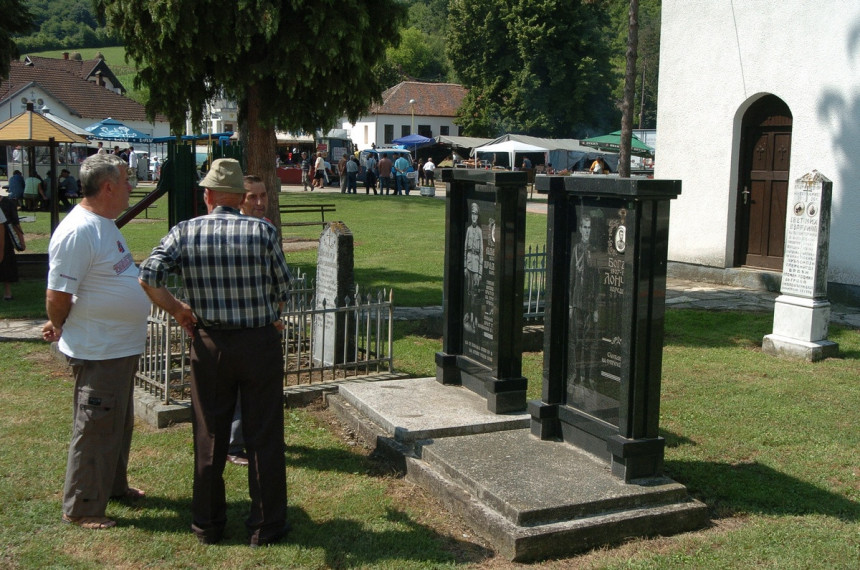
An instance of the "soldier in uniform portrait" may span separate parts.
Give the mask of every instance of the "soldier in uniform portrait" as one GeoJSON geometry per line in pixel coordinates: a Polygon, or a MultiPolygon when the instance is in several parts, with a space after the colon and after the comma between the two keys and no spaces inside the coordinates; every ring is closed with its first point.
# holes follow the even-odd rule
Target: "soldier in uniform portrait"
{"type": "Polygon", "coordinates": [[[472,202],[471,207],[471,224],[466,228],[465,243],[465,278],[466,290],[464,328],[469,332],[473,333],[477,330],[478,316],[480,309],[480,285],[482,276],[483,260],[483,241],[482,230],[478,223],[479,209],[477,202],[472,202]]]}

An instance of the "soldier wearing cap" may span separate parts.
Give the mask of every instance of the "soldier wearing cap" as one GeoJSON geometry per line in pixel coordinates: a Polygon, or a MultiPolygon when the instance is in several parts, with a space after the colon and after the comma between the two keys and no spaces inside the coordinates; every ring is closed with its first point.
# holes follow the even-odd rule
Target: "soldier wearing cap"
{"type": "Polygon", "coordinates": [[[215,159],[200,185],[205,189],[204,198],[209,214],[178,223],[140,266],[140,283],[151,300],[174,317],[192,338],[191,373],[195,465],[192,504],[192,528],[201,543],[214,544],[221,540],[226,522],[226,505],[223,475],[237,393],[241,392],[243,427],[249,463],[250,516],[245,520],[252,547],[277,542],[288,532],[284,449],[283,376],[280,309],[287,296],[291,276],[281,249],[276,229],[267,221],[239,213],[245,192],[240,164],[234,159],[215,159]],[[187,297],[182,302],[164,287],[169,273],[180,274],[187,297]]]}

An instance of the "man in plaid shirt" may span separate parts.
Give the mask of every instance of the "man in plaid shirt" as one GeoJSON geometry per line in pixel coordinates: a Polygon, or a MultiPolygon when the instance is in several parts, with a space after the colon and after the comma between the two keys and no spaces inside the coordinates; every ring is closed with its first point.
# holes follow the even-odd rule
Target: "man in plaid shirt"
{"type": "Polygon", "coordinates": [[[192,529],[204,545],[220,542],[226,522],[226,505],[223,475],[236,396],[240,390],[243,426],[249,462],[249,488],[252,504],[246,523],[252,547],[278,542],[290,529],[286,519],[286,480],[284,450],[283,367],[280,308],[287,297],[291,276],[281,249],[276,229],[268,221],[240,214],[239,208],[245,193],[241,169],[236,159],[217,159],[200,185],[205,188],[204,197],[209,214],[176,224],[141,265],[139,279],[150,300],[175,318],[192,338],[191,373],[195,464],[192,505],[192,529]],[[187,299],[180,301],[165,288],[168,273],[180,274],[187,299]]]}

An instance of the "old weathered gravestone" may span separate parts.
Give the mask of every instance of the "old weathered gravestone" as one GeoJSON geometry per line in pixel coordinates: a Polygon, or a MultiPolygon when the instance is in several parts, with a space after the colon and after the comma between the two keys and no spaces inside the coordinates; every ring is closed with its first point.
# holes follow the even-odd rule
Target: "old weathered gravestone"
{"type": "Polygon", "coordinates": [[[341,221],[326,225],[319,240],[315,289],[315,310],[327,309],[322,313],[317,313],[314,318],[313,337],[313,357],[315,362],[325,365],[344,363],[344,357],[352,352],[354,339],[350,332],[345,326],[345,314],[332,311],[337,307],[343,307],[347,299],[355,300],[353,236],[351,232],[341,221]]]}
{"type": "Polygon", "coordinates": [[[545,440],[558,437],[609,462],[614,475],[628,480],[659,475],[662,469],[664,441],[658,432],[669,211],[669,201],[680,195],[680,181],[668,181],[590,177],[549,177],[537,180],[539,192],[549,191],[547,299],[542,400],[529,402],[533,434],[545,440]]]}
{"type": "Polygon", "coordinates": [[[815,361],[838,354],[838,344],[827,340],[830,316],[830,304],[827,298],[827,277],[832,182],[816,170],[798,179],[788,197],[783,271],[781,285],[781,295],[775,300],[773,333],[764,337],[762,349],[766,353],[815,361]]]}
{"type": "Polygon", "coordinates": [[[486,398],[488,409],[496,413],[523,411],[526,406],[526,379],[521,375],[524,271],[523,266],[525,230],[526,174],[521,172],[500,172],[460,169],[444,169],[443,181],[447,183],[445,271],[444,284],[443,350],[436,354],[437,380],[444,384],[460,384],[486,398]]]}

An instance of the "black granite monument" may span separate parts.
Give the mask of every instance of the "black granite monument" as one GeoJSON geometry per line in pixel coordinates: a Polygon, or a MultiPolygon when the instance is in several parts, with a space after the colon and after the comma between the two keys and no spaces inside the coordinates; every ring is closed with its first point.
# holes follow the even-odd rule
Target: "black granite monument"
{"type": "Polygon", "coordinates": [[[523,172],[500,172],[466,169],[444,169],[441,178],[447,185],[447,204],[444,289],[443,348],[436,354],[437,382],[461,385],[486,398],[488,409],[496,414],[526,410],[526,379],[521,375],[523,312],[525,213],[527,175],[523,172]]]}
{"type": "Polygon", "coordinates": [[[536,182],[539,192],[548,192],[547,246],[547,300],[542,400],[529,402],[532,434],[545,440],[558,437],[610,462],[613,474],[627,481],[661,474],[665,441],[658,434],[669,215],[669,201],[680,195],[681,181],[612,178],[600,176],[572,176],[568,177],[539,177],[536,182]]]}

